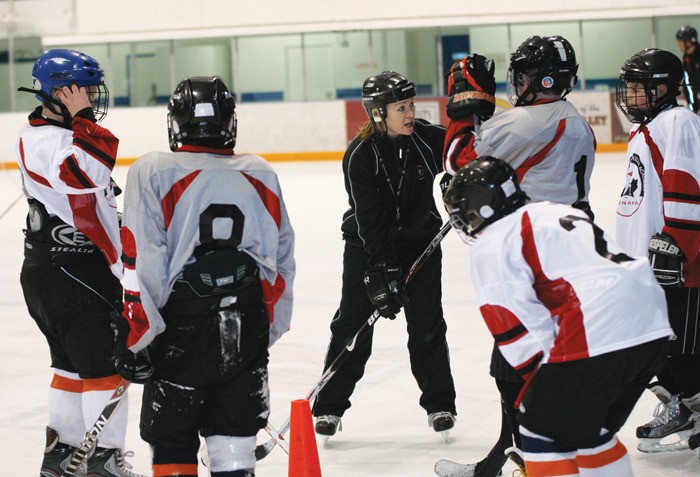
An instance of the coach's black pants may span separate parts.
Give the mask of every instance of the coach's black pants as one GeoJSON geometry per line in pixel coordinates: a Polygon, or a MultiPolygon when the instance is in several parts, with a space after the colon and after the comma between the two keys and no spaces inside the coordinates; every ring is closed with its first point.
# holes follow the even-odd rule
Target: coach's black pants
{"type": "MultiPolygon", "coordinates": [[[[420,405],[429,413],[444,411],[455,413],[455,390],[450,368],[449,352],[446,340],[446,327],[441,304],[441,251],[438,247],[405,288],[410,300],[404,309],[407,323],[409,352],[412,372],[421,391],[420,405]]],[[[343,278],[341,304],[331,323],[332,336],[324,364],[324,370],[328,368],[341,351],[352,339],[373,312],[374,308],[368,298],[363,279],[367,267],[368,255],[363,248],[346,243],[343,258],[343,278]]],[[[317,397],[313,410],[315,416],[330,414],[340,416],[351,406],[350,397],[357,383],[362,377],[371,352],[373,327],[362,342],[356,344],[354,349],[317,397]]],[[[404,274],[423,250],[401,250],[401,269],[404,274]]],[[[399,326],[399,322],[389,322],[382,320],[374,326],[399,326]]]]}

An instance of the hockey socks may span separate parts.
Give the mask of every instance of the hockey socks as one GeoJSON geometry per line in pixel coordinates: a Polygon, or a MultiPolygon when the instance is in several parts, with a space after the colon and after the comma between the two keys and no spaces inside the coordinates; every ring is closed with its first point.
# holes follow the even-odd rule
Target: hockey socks
{"type": "Polygon", "coordinates": [[[523,451],[528,477],[633,477],[630,459],[626,449],[619,441],[616,435],[606,431],[600,438],[598,445],[592,448],[578,449],[572,448],[549,438],[537,434],[521,426],[520,431],[522,439],[523,451]]]}

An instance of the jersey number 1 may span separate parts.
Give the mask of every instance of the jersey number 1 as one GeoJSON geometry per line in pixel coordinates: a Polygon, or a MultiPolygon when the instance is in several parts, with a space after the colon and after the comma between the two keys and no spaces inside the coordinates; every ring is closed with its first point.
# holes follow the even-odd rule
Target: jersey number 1
{"type": "Polygon", "coordinates": [[[618,264],[629,261],[633,261],[634,259],[623,253],[614,254],[608,251],[608,244],[604,237],[604,233],[602,229],[593,223],[590,219],[573,215],[568,215],[559,219],[559,223],[566,231],[572,231],[576,226],[576,222],[582,221],[588,224],[592,227],[593,231],[595,247],[596,252],[602,257],[613,262],[618,264]]]}

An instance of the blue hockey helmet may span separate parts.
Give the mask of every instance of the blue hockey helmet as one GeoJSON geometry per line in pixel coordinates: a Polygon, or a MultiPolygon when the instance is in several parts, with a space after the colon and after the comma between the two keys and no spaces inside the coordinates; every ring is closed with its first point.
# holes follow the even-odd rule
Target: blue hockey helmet
{"type": "Polygon", "coordinates": [[[51,49],[43,53],[36,61],[32,70],[33,88],[37,93],[36,98],[45,104],[55,88],[73,85],[80,87],[94,87],[89,90],[96,118],[100,120],[106,115],[108,104],[109,93],[104,82],[104,73],[99,64],[94,58],[80,52],[68,49],[51,49]]]}

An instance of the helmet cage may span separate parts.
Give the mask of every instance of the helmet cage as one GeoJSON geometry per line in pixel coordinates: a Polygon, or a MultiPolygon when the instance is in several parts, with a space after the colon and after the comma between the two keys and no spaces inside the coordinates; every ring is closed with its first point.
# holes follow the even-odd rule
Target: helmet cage
{"type": "Polygon", "coordinates": [[[507,76],[507,85],[509,101],[515,106],[527,105],[531,104],[536,100],[535,95],[540,92],[559,91],[562,100],[573,88],[577,80],[577,74],[578,66],[573,48],[565,38],[557,35],[548,37],[533,36],[529,38],[511,55],[510,64],[507,76]],[[529,78],[529,85],[522,93],[518,94],[518,89],[522,73],[529,78]]]}
{"type": "Polygon", "coordinates": [[[107,87],[104,83],[104,73],[99,64],[94,58],[80,52],[68,49],[52,49],[45,52],[36,60],[32,71],[34,96],[57,115],[63,112],[55,109],[55,105],[60,105],[60,101],[52,97],[57,89],[74,85],[87,88],[88,93],[96,119],[100,121],[107,113],[109,102],[109,92],[107,87]]]}
{"type": "Polygon", "coordinates": [[[528,199],[526,194],[520,189],[515,172],[505,161],[487,156],[477,159],[458,171],[445,194],[444,200],[446,209],[451,223],[466,243],[474,238],[488,225],[509,214],[523,205],[528,199]]]}
{"type": "Polygon", "coordinates": [[[220,77],[192,77],[182,80],[175,90],[168,103],[167,123],[170,149],[174,151],[182,144],[188,144],[219,149],[231,149],[235,146],[237,131],[237,121],[235,113],[235,100],[220,77]]]}
{"type": "Polygon", "coordinates": [[[616,104],[630,122],[641,123],[647,118],[651,119],[667,108],[677,105],[676,97],[679,93],[679,88],[683,75],[683,67],[679,59],[672,53],[657,49],[647,49],[639,52],[627,60],[620,71],[620,75],[616,87],[616,104]],[[642,84],[647,102],[640,105],[637,101],[633,103],[628,94],[629,82],[642,84]],[[661,96],[657,95],[661,84],[665,85],[667,90],[665,94],[661,96]]]}
{"type": "Polygon", "coordinates": [[[414,83],[409,81],[402,75],[393,71],[384,71],[379,75],[370,77],[365,80],[362,91],[362,103],[369,118],[377,123],[383,122],[387,116],[386,105],[408,99],[416,96],[416,88],[414,83]]]}

